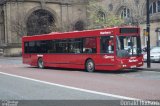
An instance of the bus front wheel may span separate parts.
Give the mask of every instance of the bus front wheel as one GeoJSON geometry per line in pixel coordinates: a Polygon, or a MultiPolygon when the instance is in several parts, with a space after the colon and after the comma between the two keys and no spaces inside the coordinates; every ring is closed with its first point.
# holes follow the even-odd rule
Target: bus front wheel
{"type": "Polygon", "coordinates": [[[86,61],[85,68],[87,72],[94,72],[95,70],[95,65],[93,61],[93,60],[90,59],[86,61]]]}
{"type": "Polygon", "coordinates": [[[42,58],[39,58],[38,61],[38,67],[41,69],[45,68],[44,67],[44,63],[42,58]]]}

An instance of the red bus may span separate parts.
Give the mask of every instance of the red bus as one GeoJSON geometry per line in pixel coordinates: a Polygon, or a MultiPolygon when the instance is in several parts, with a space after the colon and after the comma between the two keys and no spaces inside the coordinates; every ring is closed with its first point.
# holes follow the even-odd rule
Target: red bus
{"type": "Polygon", "coordinates": [[[61,33],[53,33],[40,35],[30,36],[24,36],[22,39],[22,48],[23,62],[24,64],[28,64],[34,66],[38,66],[39,68],[50,67],[69,68],[73,68],[84,69],[89,72],[92,72],[96,70],[108,70],[113,71],[120,70],[128,68],[134,68],[139,67],[143,65],[143,56],[141,53],[140,28],[136,27],[114,27],[112,28],[108,28],[93,30],[77,31],[61,33]]]}

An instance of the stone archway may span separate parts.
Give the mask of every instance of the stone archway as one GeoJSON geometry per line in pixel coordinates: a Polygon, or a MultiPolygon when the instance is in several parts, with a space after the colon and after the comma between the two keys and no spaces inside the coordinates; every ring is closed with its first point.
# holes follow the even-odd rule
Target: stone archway
{"type": "Polygon", "coordinates": [[[84,22],[80,20],[81,21],[77,21],[74,26],[74,30],[78,30],[79,31],[84,30],[84,26],[85,26],[84,22]]]}
{"type": "Polygon", "coordinates": [[[46,10],[42,9],[38,9],[38,10],[33,11],[30,15],[27,20],[27,35],[32,35],[45,34],[55,31],[56,31],[56,26],[55,22],[56,22],[54,15],[50,12],[46,10]]]}

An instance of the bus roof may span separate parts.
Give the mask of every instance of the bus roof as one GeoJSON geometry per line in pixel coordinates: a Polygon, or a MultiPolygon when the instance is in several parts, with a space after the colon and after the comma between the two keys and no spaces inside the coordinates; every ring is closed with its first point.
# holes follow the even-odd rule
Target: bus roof
{"type": "Polygon", "coordinates": [[[105,35],[109,34],[111,35],[115,33],[115,32],[118,33],[119,33],[119,30],[117,29],[126,28],[137,28],[139,27],[131,26],[124,26],[122,27],[117,27],[105,28],[101,29],[87,30],[79,31],[63,32],[52,32],[48,34],[44,34],[31,36],[23,36],[23,40],[27,41],[38,40],[43,40],[58,39],[62,39],[73,38],[88,37],[99,36],[104,34],[105,35]]]}

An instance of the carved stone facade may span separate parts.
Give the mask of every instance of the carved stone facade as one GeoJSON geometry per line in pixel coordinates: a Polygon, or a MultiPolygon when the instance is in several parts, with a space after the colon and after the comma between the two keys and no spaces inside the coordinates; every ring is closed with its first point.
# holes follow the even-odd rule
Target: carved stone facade
{"type": "MultiPolygon", "coordinates": [[[[131,23],[129,24],[139,25],[141,29],[141,38],[142,46],[146,46],[147,40],[147,36],[144,35],[144,33],[146,29],[146,0],[101,0],[101,3],[99,4],[103,5],[103,6],[107,12],[106,14],[107,16],[107,13],[112,13],[116,15],[118,15],[123,18],[125,18],[126,22],[131,23]]],[[[150,0],[150,19],[151,21],[150,26],[150,30],[151,46],[160,46],[160,0],[150,0]]]]}
{"type": "MultiPolygon", "coordinates": [[[[55,26],[60,30],[58,31],[64,31],[81,30],[86,29],[87,25],[87,6],[88,0],[0,0],[0,49],[3,48],[4,50],[4,55],[16,55],[21,53],[21,36],[23,35],[27,35],[30,30],[26,30],[30,27],[30,19],[32,18],[32,14],[38,12],[43,14],[44,13],[40,10],[46,11],[48,15],[45,16],[52,17],[53,19],[54,20],[49,22],[53,22],[55,26]],[[19,32],[13,31],[13,28],[17,23],[18,21],[18,25],[22,23],[22,34],[17,33],[19,32]]],[[[144,34],[144,32],[146,28],[146,0],[97,0],[99,4],[103,6],[106,11],[105,14],[106,15],[109,13],[114,13],[112,14],[118,15],[126,20],[126,22],[132,24],[136,24],[140,26],[141,30],[142,46],[146,46],[146,38],[147,38],[144,34]]],[[[153,46],[160,45],[160,0],[150,0],[150,4],[151,28],[151,45],[153,46]]]]}
{"type": "Polygon", "coordinates": [[[11,55],[17,55],[21,53],[21,38],[23,34],[27,36],[28,30],[27,30],[30,26],[28,25],[27,27],[27,23],[30,23],[29,18],[33,13],[38,11],[41,12],[41,10],[45,11],[51,15],[54,19],[54,24],[57,29],[60,29],[57,31],[64,31],[79,30],[83,30],[86,26],[86,0],[0,0],[0,48],[4,48],[4,55],[8,56],[11,55]],[[21,30],[22,34],[19,34],[17,30],[16,32],[15,26],[21,28],[21,30]],[[77,23],[83,25],[81,28],[77,27],[77,23]]]}

